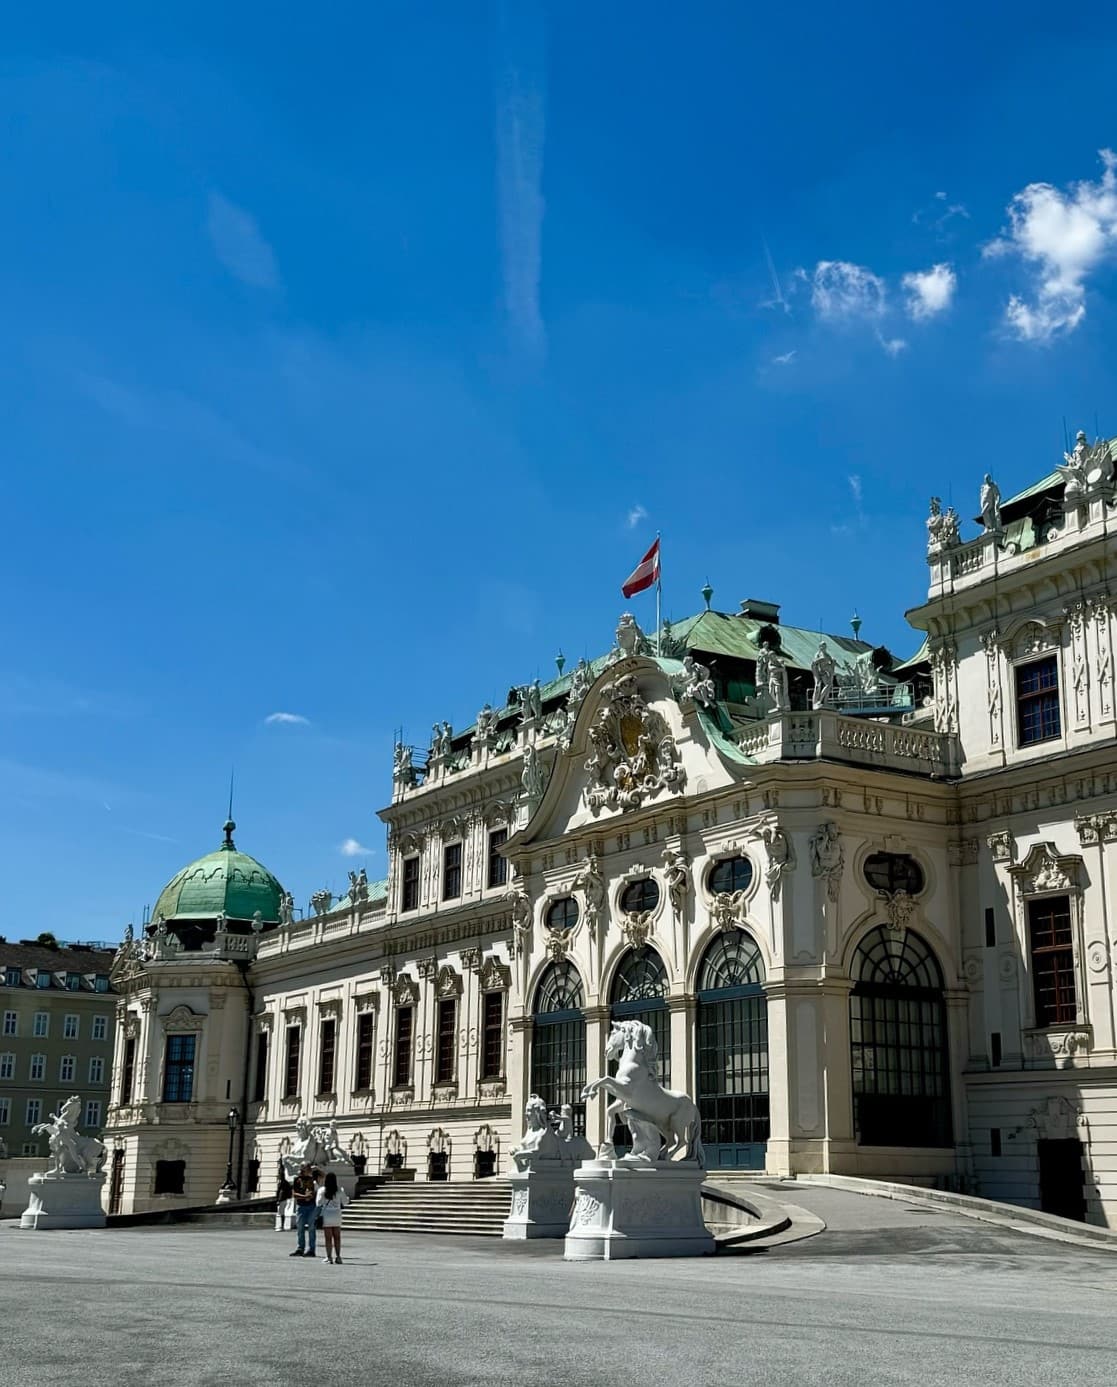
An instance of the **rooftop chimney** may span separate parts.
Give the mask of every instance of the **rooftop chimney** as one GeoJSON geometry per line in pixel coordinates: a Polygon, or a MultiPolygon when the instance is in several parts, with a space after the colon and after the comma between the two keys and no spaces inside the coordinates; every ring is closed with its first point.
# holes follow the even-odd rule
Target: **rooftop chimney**
{"type": "Polygon", "coordinates": [[[739,615],[764,622],[779,624],[780,605],[750,598],[741,602],[739,615]]]}

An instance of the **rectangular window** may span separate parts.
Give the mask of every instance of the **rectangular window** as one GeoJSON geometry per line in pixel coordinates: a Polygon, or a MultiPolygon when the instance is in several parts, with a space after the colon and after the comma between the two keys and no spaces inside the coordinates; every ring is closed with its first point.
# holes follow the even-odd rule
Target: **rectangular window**
{"type": "Polygon", "coordinates": [[[257,1037],[254,1094],[254,1101],[261,1102],[266,1099],[269,1040],[268,1031],[259,1031],[257,1037]]]}
{"type": "Polygon", "coordinates": [[[91,1084],[102,1084],[104,1081],[105,1067],[105,1060],[101,1057],[93,1057],[89,1059],[88,1080],[91,1084]]]}
{"type": "Polygon", "coordinates": [[[22,970],[17,967],[6,967],[5,972],[5,986],[16,987],[21,986],[22,980],[22,970]]]}
{"type": "Polygon", "coordinates": [[[322,1020],[320,1028],[320,1057],[318,1093],[332,1093],[334,1089],[336,1049],[336,1036],[337,1022],[333,1017],[322,1020]]]}
{"type": "Polygon", "coordinates": [[[40,1099],[36,1098],[27,1100],[25,1114],[25,1125],[29,1127],[38,1123],[41,1119],[42,1104],[40,1099]]]}
{"type": "Polygon", "coordinates": [[[1036,1027],[1076,1023],[1077,1007],[1070,905],[1068,895],[1028,902],[1028,913],[1036,1027]]]}
{"type": "Polygon", "coordinates": [[[79,1016],[72,1014],[67,1014],[64,1019],[63,1039],[74,1039],[78,1038],[79,1030],[79,1016]]]}
{"type": "Polygon", "coordinates": [[[501,1077],[503,1072],[503,993],[499,991],[485,992],[482,998],[482,1079],[493,1079],[501,1077]]]}
{"type": "Polygon", "coordinates": [[[166,1036],[165,1065],[163,1095],[163,1103],[188,1103],[192,1100],[196,1041],[195,1034],[174,1034],[166,1036]]]}
{"type": "Polygon", "coordinates": [[[15,1073],[15,1057],[14,1053],[8,1052],[0,1055],[0,1080],[13,1080],[15,1073]]]}
{"type": "Polygon", "coordinates": [[[125,1106],[130,1104],[132,1100],[135,1065],[136,1037],[128,1037],[125,1041],[121,1077],[120,1103],[125,1106]]]}
{"type": "Polygon", "coordinates": [[[449,1083],[453,1081],[455,1070],[455,1047],[457,1002],[452,999],[439,1000],[437,1018],[437,1047],[435,1083],[449,1083]]]}
{"type": "Polygon", "coordinates": [[[286,1027],[286,1046],[283,1095],[285,1099],[290,1099],[298,1096],[301,1043],[301,1029],[297,1024],[286,1027]]]}
{"type": "Polygon", "coordinates": [[[0,1097],[0,1126],[6,1126],[10,1124],[11,1102],[10,1098],[4,1097],[0,1097]]]}
{"type": "Polygon", "coordinates": [[[45,1078],[46,1056],[41,1053],[37,1053],[30,1056],[29,1077],[31,1081],[41,1081],[45,1078]]]}
{"type": "Polygon", "coordinates": [[[76,991],[80,990],[81,982],[81,976],[77,973],[69,972],[66,976],[66,988],[70,991],[76,991]]]}
{"type": "Polygon", "coordinates": [[[109,976],[105,974],[96,974],[94,980],[94,990],[99,993],[107,993],[109,990],[109,976]]]}
{"type": "Polygon", "coordinates": [[[107,1018],[103,1015],[94,1017],[92,1023],[92,1039],[95,1041],[104,1041],[107,1037],[107,1018]]]}
{"type": "Polygon", "coordinates": [[[67,1055],[60,1058],[59,1075],[59,1082],[63,1084],[72,1084],[74,1080],[76,1067],[76,1057],[72,1055],[67,1055]]]}
{"type": "Polygon", "coordinates": [[[51,974],[49,970],[39,969],[36,973],[36,987],[39,989],[49,989],[51,985],[51,974]]]}
{"type": "Polygon", "coordinates": [[[409,1085],[411,1081],[411,1057],[413,1009],[409,1006],[398,1008],[396,1014],[394,1085],[400,1087],[409,1085]]]}
{"type": "Polygon", "coordinates": [[[1057,656],[1051,656],[1016,667],[1015,676],[1019,745],[1026,746],[1057,738],[1061,735],[1057,656]]]}
{"type": "Polygon", "coordinates": [[[986,908],[984,915],[985,927],[985,946],[990,948],[995,947],[996,943],[995,913],[993,908],[986,908]]]}
{"type": "Polygon", "coordinates": [[[180,1195],[184,1194],[185,1170],[185,1160],[157,1160],[155,1164],[155,1177],[153,1193],[157,1195],[161,1194],[180,1195]]]}
{"type": "Polygon", "coordinates": [[[3,1034],[6,1036],[14,1036],[18,1034],[18,1014],[14,1011],[8,1010],[4,1012],[3,1025],[3,1034]]]}
{"type": "Polygon", "coordinates": [[[991,1064],[992,1067],[1000,1067],[1002,1058],[1002,1044],[1001,1033],[995,1032],[990,1036],[991,1064]]]}
{"type": "Polygon", "coordinates": [[[46,1037],[49,1033],[49,1013],[42,1011],[34,1013],[33,1026],[33,1035],[36,1037],[46,1037]]]}
{"type": "Polygon", "coordinates": [[[490,832],[488,840],[488,860],[487,883],[488,888],[500,887],[506,885],[508,864],[507,859],[498,851],[508,839],[507,829],[502,828],[490,832]]]}
{"type": "Polygon", "coordinates": [[[85,1112],[84,1125],[87,1130],[91,1130],[99,1128],[101,1121],[101,1102],[98,1100],[87,1100],[85,1107],[85,1112]]]}
{"type": "Polygon", "coordinates": [[[990,1129],[990,1153],[992,1157],[997,1158],[1001,1156],[1001,1129],[990,1129]]]}
{"type": "Polygon", "coordinates": [[[417,909],[419,902],[420,866],[420,856],[413,856],[403,859],[403,869],[401,911],[408,911],[417,909]]]}
{"type": "Polygon", "coordinates": [[[359,1091],[366,1091],[372,1089],[375,1014],[370,1011],[359,1013],[357,1020],[357,1041],[355,1089],[359,1091]]]}
{"type": "Polygon", "coordinates": [[[448,844],[444,851],[443,883],[442,900],[458,899],[461,895],[462,873],[462,843],[448,844]]]}

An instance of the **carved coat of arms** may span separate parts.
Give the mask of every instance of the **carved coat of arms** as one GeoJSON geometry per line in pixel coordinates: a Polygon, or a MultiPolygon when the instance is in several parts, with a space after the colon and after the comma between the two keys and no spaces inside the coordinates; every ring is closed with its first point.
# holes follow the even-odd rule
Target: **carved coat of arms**
{"type": "Polygon", "coordinates": [[[584,765],[591,778],[586,788],[587,803],[595,813],[604,808],[638,808],[647,797],[664,788],[682,790],[685,776],[674,739],[664,718],[647,704],[639,692],[635,674],[624,674],[601,689],[604,702],[589,730],[590,755],[584,765]]]}

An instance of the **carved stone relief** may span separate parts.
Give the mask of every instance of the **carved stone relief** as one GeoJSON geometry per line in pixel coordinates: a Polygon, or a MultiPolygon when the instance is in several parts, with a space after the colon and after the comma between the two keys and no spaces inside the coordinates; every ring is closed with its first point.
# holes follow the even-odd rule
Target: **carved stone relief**
{"type": "Polygon", "coordinates": [[[1079,870],[1083,859],[1072,855],[1061,856],[1057,852],[1053,843],[1045,842],[1033,845],[1024,861],[1010,870],[1022,895],[1053,894],[1067,892],[1076,892],[1079,888],[1079,870]]]}
{"type": "Polygon", "coordinates": [[[590,777],[585,792],[588,805],[595,814],[604,808],[621,809],[638,808],[648,797],[663,789],[682,790],[686,778],[675,742],[662,715],[650,707],[640,693],[635,674],[623,674],[601,688],[603,703],[589,729],[590,753],[584,767],[590,777]]]}
{"type": "Polygon", "coordinates": [[[1016,854],[1016,843],[1011,831],[1005,830],[996,832],[988,836],[987,843],[993,861],[998,863],[1009,862],[1015,862],[1016,854]]]}
{"type": "Polygon", "coordinates": [[[438,972],[435,987],[437,995],[441,998],[448,998],[461,995],[462,989],[462,978],[450,965],[443,965],[438,972]]]}
{"type": "Polygon", "coordinates": [[[1086,604],[1079,600],[1065,606],[1063,610],[1069,627],[1070,635],[1071,693],[1075,726],[1080,728],[1089,726],[1089,670],[1086,643],[1086,626],[1088,615],[1086,604]]]}
{"type": "Polygon", "coordinates": [[[837,826],[831,821],[820,825],[812,836],[810,842],[811,866],[812,876],[824,883],[828,898],[832,901],[838,901],[844,865],[844,855],[837,826]]]}
{"type": "Polygon", "coordinates": [[[779,902],[784,876],[793,871],[796,864],[795,854],[790,838],[779,825],[773,821],[760,826],[758,836],[765,846],[767,860],[764,871],[764,876],[772,901],[779,902]]]}
{"type": "Polygon", "coordinates": [[[489,956],[484,962],[480,975],[480,987],[482,991],[509,990],[511,978],[510,970],[495,958],[489,956]]]}
{"type": "Polygon", "coordinates": [[[933,682],[934,729],[941,733],[958,731],[958,717],[956,688],[957,670],[957,650],[951,641],[941,641],[931,649],[930,658],[933,682]]]}

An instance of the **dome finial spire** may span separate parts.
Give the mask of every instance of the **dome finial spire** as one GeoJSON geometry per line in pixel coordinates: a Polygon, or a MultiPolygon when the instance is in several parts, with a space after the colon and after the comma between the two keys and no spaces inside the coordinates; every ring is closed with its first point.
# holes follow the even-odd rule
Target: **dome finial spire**
{"type": "Polygon", "coordinates": [[[233,797],[235,768],[231,766],[228,811],[227,818],[223,828],[225,839],[224,846],[230,850],[234,848],[233,833],[236,827],[233,817],[233,797]]]}

